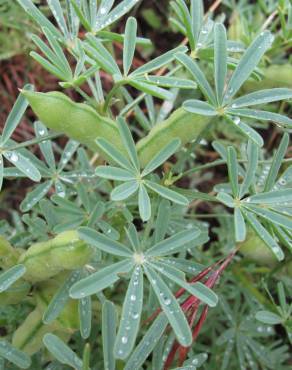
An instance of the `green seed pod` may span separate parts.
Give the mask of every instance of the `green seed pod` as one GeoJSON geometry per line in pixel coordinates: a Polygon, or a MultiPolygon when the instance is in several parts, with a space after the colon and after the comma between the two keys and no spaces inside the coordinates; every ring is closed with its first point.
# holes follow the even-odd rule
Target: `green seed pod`
{"type": "Polygon", "coordinates": [[[234,11],[231,18],[230,19],[230,24],[228,28],[228,39],[236,41],[241,41],[244,37],[245,34],[244,29],[242,22],[242,18],[238,11],[234,11]]]}
{"type": "Polygon", "coordinates": [[[249,80],[244,84],[242,89],[246,93],[263,89],[268,89],[277,88],[281,87],[292,88],[292,64],[285,64],[283,65],[272,65],[269,67],[262,69],[264,77],[261,81],[249,80]]]}
{"type": "Polygon", "coordinates": [[[179,138],[183,145],[196,139],[208,126],[211,121],[211,118],[206,116],[190,113],[181,108],[179,108],[166,120],[160,123],[153,128],[147,136],[138,142],[137,147],[139,157],[142,168],[148,162],[166,145],[175,138],[179,138]]]}
{"type": "Polygon", "coordinates": [[[2,236],[0,234],[0,267],[4,269],[7,269],[15,265],[21,253],[20,249],[18,250],[12,247],[8,241],[2,236]]]}
{"type": "Polygon", "coordinates": [[[22,90],[22,93],[29,102],[33,110],[40,120],[49,128],[57,132],[64,133],[70,138],[88,146],[91,150],[95,151],[98,149],[94,139],[101,137],[108,140],[113,143],[121,151],[123,147],[121,141],[117,125],[114,121],[99,114],[91,107],[82,103],[75,103],[67,96],[59,92],[42,93],[22,90]]]}
{"type": "Polygon", "coordinates": [[[62,338],[63,337],[68,338],[69,333],[63,331],[61,326],[57,321],[49,325],[45,325],[42,321],[43,311],[38,307],[28,315],[25,320],[18,329],[14,332],[12,340],[12,345],[30,355],[32,355],[40,350],[44,346],[42,341],[43,337],[46,333],[54,333],[62,338]]]}
{"type": "Polygon", "coordinates": [[[29,292],[30,290],[30,284],[26,282],[21,279],[17,281],[10,287],[5,291],[1,293],[0,294],[0,306],[17,304],[23,301],[29,292]]]}
{"type": "Polygon", "coordinates": [[[277,265],[278,260],[272,252],[260,238],[251,230],[249,230],[246,240],[240,244],[240,252],[248,259],[255,262],[260,265],[273,267],[277,265]]]}
{"type": "Polygon", "coordinates": [[[46,280],[64,270],[72,270],[77,269],[85,265],[90,259],[93,253],[93,249],[78,238],[78,235],[76,231],[65,231],[49,241],[37,243],[31,246],[19,259],[18,263],[24,264],[27,270],[24,279],[33,282],[37,282],[46,280]]]}
{"type": "Polygon", "coordinates": [[[58,318],[49,324],[43,324],[43,315],[53,297],[61,285],[68,276],[68,273],[61,273],[48,281],[38,284],[34,292],[34,296],[37,304],[36,308],[31,312],[22,324],[16,331],[13,336],[13,345],[17,348],[31,355],[40,350],[43,346],[42,338],[47,333],[54,333],[67,341],[74,332],[79,329],[78,308],[78,301],[76,300],[69,299],[58,318]]]}
{"type": "MultiPolygon", "coordinates": [[[[81,103],[75,103],[62,93],[57,92],[43,93],[39,93],[28,91],[22,91],[38,118],[48,127],[58,132],[63,132],[69,137],[78,141],[86,145],[95,152],[98,149],[95,143],[96,137],[102,137],[114,144],[116,148],[124,152],[124,150],[116,123],[111,119],[101,116],[90,107],[81,103]]],[[[186,112],[182,109],[177,109],[170,117],[153,128],[147,136],[138,143],[137,147],[140,160],[142,167],[159,152],[163,146],[167,144],[174,138],[180,138],[183,144],[191,141],[197,138],[210,121],[210,117],[206,117],[199,115],[186,112]]]]}
{"type": "Polygon", "coordinates": [[[47,325],[42,324],[42,314],[41,309],[37,308],[29,314],[19,328],[14,332],[12,340],[12,345],[30,355],[36,353],[42,346],[42,339],[45,334],[56,330],[57,328],[55,324],[47,325]]]}

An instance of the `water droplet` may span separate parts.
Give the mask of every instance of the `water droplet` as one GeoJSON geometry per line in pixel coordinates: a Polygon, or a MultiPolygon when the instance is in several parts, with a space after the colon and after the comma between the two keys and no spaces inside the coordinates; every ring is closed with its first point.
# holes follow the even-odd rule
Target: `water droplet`
{"type": "Polygon", "coordinates": [[[131,295],[130,298],[131,301],[136,301],[136,296],[135,295],[131,295]]]}
{"type": "Polygon", "coordinates": [[[128,342],[128,338],[124,336],[121,338],[122,343],[125,344],[128,342]]]}
{"type": "Polygon", "coordinates": [[[238,125],[240,122],[240,117],[234,117],[234,120],[233,120],[236,125],[238,125]]]}
{"type": "Polygon", "coordinates": [[[15,153],[13,152],[10,157],[10,160],[13,162],[17,162],[19,158],[17,153],[15,153]]]}
{"type": "Polygon", "coordinates": [[[167,306],[171,304],[171,299],[167,298],[165,298],[164,301],[165,305],[167,305],[167,306]]]}
{"type": "Polygon", "coordinates": [[[102,7],[100,10],[100,14],[104,15],[106,12],[106,8],[102,7]]]}

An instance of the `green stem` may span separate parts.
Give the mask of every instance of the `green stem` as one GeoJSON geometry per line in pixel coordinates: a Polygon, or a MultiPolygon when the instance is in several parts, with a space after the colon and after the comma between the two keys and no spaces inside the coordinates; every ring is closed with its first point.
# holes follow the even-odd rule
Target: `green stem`
{"type": "Polygon", "coordinates": [[[22,143],[14,145],[14,146],[5,147],[2,151],[7,151],[18,150],[18,149],[27,147],[33,145],[38,144],[45,141],[54,139],[63,135],[59,133],[53,133],[55,134],[51,134],[37,138],[32,139],[22,143]]]}
{"type": "Polygon", "coordinates": [[[120,88],[122,86],[126,84],[126,81],[124,80],[120,80],[122,81],[117,82],[114,86],[110,91],[107,96],[104,103],[103,112],[106,113],[108,112],[109,106],[112,99],[116,93],[120,88]]]}

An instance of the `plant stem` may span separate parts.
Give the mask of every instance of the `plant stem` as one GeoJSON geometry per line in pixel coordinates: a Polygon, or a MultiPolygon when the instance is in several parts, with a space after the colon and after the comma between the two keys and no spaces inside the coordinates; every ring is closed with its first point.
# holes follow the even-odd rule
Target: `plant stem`
{"type": "Polygon", "coordinates": [[[58,137],[62,136],[62,134],[58,133],[53,133],[55,134],[51,134],[44,136],[43,136],[40,138],[35,138],[19,144],[14,145],[9,147],[3,148],[3,151],[7,151],[18,150],[18,149],[28,147],[28,146],[38,144],[45,141],[57,138],[58,137]]]}
{"type": "Polygon", "coordinates": [[[120,80],[122,81],[117,82],[114,86],[110,91],[107,96],[104,103],[103,112],[105,113],[107,112],[111,101],[114,95],[117,91],[122,85],[126,84],[126,81],[124,80],[120,80]]]}

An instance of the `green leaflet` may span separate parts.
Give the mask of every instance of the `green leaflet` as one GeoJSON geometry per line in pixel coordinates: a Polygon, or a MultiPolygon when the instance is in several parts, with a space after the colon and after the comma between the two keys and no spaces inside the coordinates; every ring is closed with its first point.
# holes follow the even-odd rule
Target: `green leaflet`
{"type": "Polygon", "coordinates": [[[46,242],[42,242],[34,244],[20,257],[19,262],[26,267],[26,273],[24,276],[25,279],[32,282],[45,280],[64,270],[73,270],[85,265],[90,258],[93,252],[92,248],[80,240],[76,231],[67,231],[60,234],[56,237],[46,242]]]}
{"type": "Polygon", "coordinates": [[[43,341],[45,345],[50,352],[57,360],[63,364],[68,365],[78,370],[82,370],[82,361],[65,343],[56,336],[52,334],[49,333],[44,336],[43,341]]]}
{"type": "Polygon", "coordinates": [[[19,279],[23,276],[26,270],[24,266],[22,265],[15,265],[8,270],[0,273],[0,293],[4,292],[5,291],[19,279]]]}
{"type": "Polygon", "coordinates": [[[4,340],[0,340],[0,355],[5,358],[10,362],[14,364],[18,367],[22,369],[28,369],[31,365],[31,360],[29,356],[13,347],[11,344],[4,340]]]}

